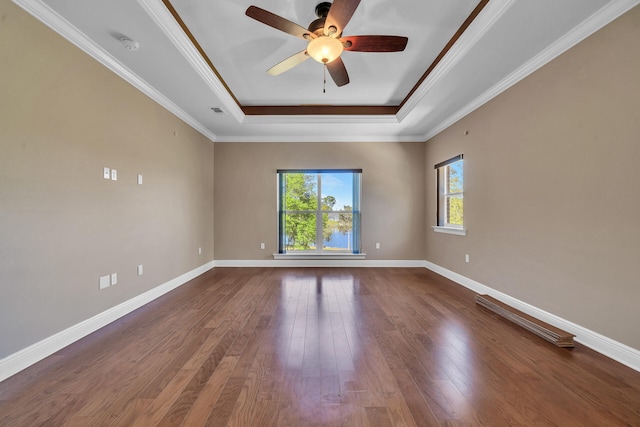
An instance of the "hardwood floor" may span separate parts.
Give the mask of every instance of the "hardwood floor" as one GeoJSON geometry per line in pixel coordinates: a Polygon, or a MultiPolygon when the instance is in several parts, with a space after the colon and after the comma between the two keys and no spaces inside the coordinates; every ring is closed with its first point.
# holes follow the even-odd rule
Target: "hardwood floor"
{"type": "Polygon", "coordinates": [[[576,349],[560,349],[474,304],[475,294],[425,269],[347,268],[217,268],[1,383],[0,384],[0,426],[386,426],[640,426],[640,374],[577,344],[576,349]]]}

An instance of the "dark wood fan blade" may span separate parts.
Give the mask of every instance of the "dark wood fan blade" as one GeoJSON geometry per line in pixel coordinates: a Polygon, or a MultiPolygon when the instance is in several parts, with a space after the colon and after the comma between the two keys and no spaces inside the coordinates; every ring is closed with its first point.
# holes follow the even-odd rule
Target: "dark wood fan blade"
{"type": "Polygon", "coordinates": [[[280,16],[268,11],[255,6],[251,6],[245,11],[246,15],[260,22],[284,32],[303,39],[304,40],[308,40],[317,37],[307,29],[280,16]]]}
{"type": "Polygon", "coordinates": [[[341,58],[339,57],[331,62],[326,64],[327,69],[335,83],[339,87],[347,84],[350,82],[348,74],[345,66],[341,58]]]}
{"type": "Polygon", "coordinates": [[[339,40],[345,45],[344,49],[349,51],[372,52],[394,52],[403,51],[407,45],[408,39],[407,37],[399,36],[377,35],[365,35],[363,36],[354,36],[344,37],[339,40]]]}
{"type": "Polygon", "coordinates": [[[274,76],[282,73],[298,65],[308,59],[310,57],[306,54],[306,50],[297,53],[282,61],[271,68],[266,72],[274,76]]]}
{"type": "Polygon", "coordinates": [[[341,35],[344,28],[348,23],[359,4],[361,0],[335,0],[331,6],[325,22],[324,30],[324,34],[328,35],[332,34],[331,27],[335,27],[337,36],[341,35]]]}

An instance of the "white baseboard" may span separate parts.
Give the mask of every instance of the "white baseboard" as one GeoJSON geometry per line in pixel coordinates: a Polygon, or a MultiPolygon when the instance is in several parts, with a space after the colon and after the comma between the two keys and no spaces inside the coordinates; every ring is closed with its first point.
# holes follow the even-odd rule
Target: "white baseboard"
{"type": "Polygon", "coordinates": [[[99,329],[135,310],[207,271],[215,267],[212,261],[160,285],[146,292],[81,322],[0,360],[0,382],[28,367],[53,354],[63,348],[99,329]]]}
{"type": "Polygon", "coordinates": [[[487,294],[527,314],[575,335],[575,340],[580,343],[606,356],[640,372],[640,351],[574,323],[547,312],[466,277],[425,260],[426,268],[447,278],[479,294],[487,294]]]}
{"type": "Polygon", "coordinates": [[[414,267],[424,267],[424,260],[361,260],[319,259],[295,259],[285,260],[267,259],[265,260],[215,260],[215,267],[397,267],[403,267],[407,268],[414,267]]]}
{"type": "Polygon", "coordinates": [[[220,260],[210,262],[169,281],[80,323],[75,325],[0,360],[0,381],[4,380],[91,333],[122,317],[209,270],[215,267],[424,267],[480,294],[487,294],[523,312],[576,335],[576,341],[635,370],[640,372],[640,351],[547,312],[452,271],[427,261],[409,260],[355,260],[349,261],[329,260],[220,260]]]}

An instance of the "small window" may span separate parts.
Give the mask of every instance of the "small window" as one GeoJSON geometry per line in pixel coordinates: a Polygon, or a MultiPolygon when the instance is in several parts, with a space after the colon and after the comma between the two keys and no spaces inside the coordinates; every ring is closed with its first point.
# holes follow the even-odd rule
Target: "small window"
{"type": "Polygon", "coordinates": [[[463,188],[464,184],[463,161],[463,156],[460,155],[435,165],[437,177],[437,187],[438,191],[437,208],[437,227],[453,228],[462,230],[464,229],[463,214],[463,188]]]}
{"type": "Polygon", "coordinates": [[[341,253],[360,254],[360,184],[361,170],[278,170],[279,192],[278,212],[279,222],[279,253],[341,253]]]}

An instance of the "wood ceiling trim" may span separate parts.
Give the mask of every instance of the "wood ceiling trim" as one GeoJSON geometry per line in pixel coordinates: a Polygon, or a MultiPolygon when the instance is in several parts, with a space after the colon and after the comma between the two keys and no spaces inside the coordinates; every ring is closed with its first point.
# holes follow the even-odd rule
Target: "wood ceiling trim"
{"type": "Polygon", "coordinates": [[[169,0],[161,0],[203,58],[212,71],[245,115],[255,116],[276,115],[395,115],[413,95],[450,50],[456,42],[491,0],[481,0],[471,13],[454,34],[400,104],[396,106],[372,105],[367,106],[347,105],[334,106],[330,105],[294,105],[272,106],[267,105],[249,106],[242,105],[235,96],[214,65],[169,0]]]}
{"type": "Polygon", "coordinates": [[[210,59],[177,12],[169,0],[162,0],[163,3],[190,40],[215,75],[238,106],[242,107],[238,100],[215,67],[210,59]]]}
{"type": "Polygon", "coordinates": [[[485,7],[486,7],[490,0],[481,0],[471,13],[452,37],[418,81],[409,92],[399,106],[400,109],[406,103],[417,90],[419,87],[433,71],[436,67],[450,50],[456,42],[467,29],[485,7]]]}

